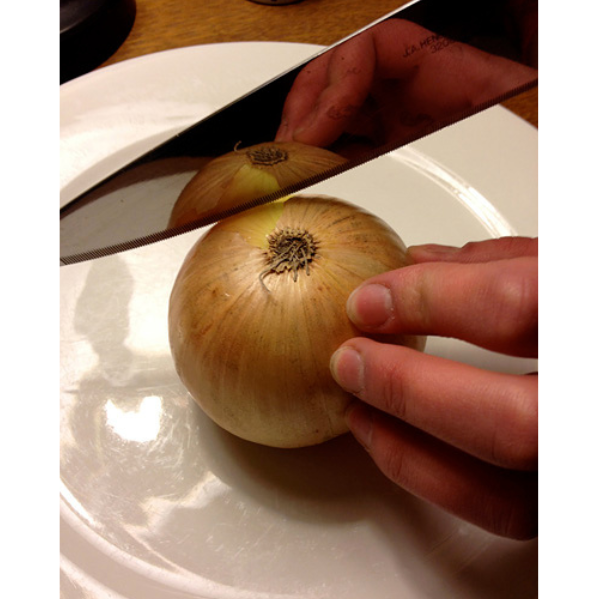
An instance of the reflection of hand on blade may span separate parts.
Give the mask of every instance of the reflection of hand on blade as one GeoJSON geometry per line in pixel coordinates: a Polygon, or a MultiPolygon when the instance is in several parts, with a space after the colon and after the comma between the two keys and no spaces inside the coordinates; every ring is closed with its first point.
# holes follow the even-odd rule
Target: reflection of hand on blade
{"type": "Polygon", "coordinates": [[[504,93],[506,89],[515,89],[537,78],[535,69],[434,33],[414,23],[401,19],[391,19],[373,27],[317,58],[301,71],[295,81],[286,101],[277,139],[323,146],[332,146],[341,154],[355,153],[357,144],[375,147],[392,142],[399,144],[437,123],[446,121],[475,106],[481,106],[504,93]],[[343,145],[350,143],[352,150],[343,145]]]}

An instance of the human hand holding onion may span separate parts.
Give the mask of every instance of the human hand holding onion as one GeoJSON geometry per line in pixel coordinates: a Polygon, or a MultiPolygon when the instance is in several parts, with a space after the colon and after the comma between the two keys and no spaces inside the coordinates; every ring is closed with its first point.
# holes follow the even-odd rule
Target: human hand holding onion
{"type": "MultiPolygon", "coordinates": [[[[387,477],[409,491],[499,535],[523,539],[537,536],[537,374],[514,375],[491,372],[394,345],[357,337],[342,344],[331,360],[331,370],[341,386],[359,398],[346,413],[351,430],[387,477]]],[[[372,334],[403,334],[454,336],[494,351],[522,357],[537,357],[537,239],[505,238],[466,245],[463,249],[429,246],[412,247],[408,252],[415,265],[376,276],[360,286],[350,297],[347,310],[353,323],[362,331],[372,334]]]]}
{"type": "MultiPolygon", "coordinates": [[[[426,334],[455,336],[498,351],[531,357],[536,351],[536,241],[512,238],[470,245],[461,250],[445,251],[425,246],[407,251],[399,235],[380,219],[362,209],[335,198],[298,196],[267,204],[224,219],[202,236],[187,255],[173,287],[169,308],[169,338],[177,372],[195,400],[216,423],[237,436],[265,445],[293,448],[320,443],[351,430],[366,447],[377,464],[394,482],[462,517],[499,534],[521,538],[533,536],[536,524],[536,378],[489,373],[421,353],[426,334]],[[360,286],[367,280],[377,285],[360,286]]],[[[272,153],[277,160],[253,162],[250,150],[229,155],[237,164],[224,178],[221,169],[200,171],[181,196],[183,208],[173,210],[177,226],[234,202],[247,180],[253,194],[272,191],[293,181],[304,152],[319,149],[296,145],[292,165],[276,158],[286,146],[267,144],[264,157],[272,153]]],[[[323,156],[335,165],[340,158],[323,156]]]]}

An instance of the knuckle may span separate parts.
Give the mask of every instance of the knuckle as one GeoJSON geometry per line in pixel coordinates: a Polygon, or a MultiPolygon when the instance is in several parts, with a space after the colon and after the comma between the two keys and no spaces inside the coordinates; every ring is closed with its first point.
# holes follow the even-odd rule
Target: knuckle
{"type": "Polygon", "coordinates": [[[431,314],[430,310],[431,300],[431,290],[434,286],[431,278],[436,267],[429,264],[417,264],[395,271],[391,286],[393,299],[395,328],[405,333],[412,333],[417,334],[423,331],[429,331],[431,327],[431,314]]]}
{"type": "Polygon", "coordinates": [[[408,400],[407,388],[400,363],[396,360],[385,364],[378,380],[377,391],[377,402],[381,410],[398,418],[403,421],[408,421],[409,416],[408,411],[407,398],[408,400]]]}
{"type": "Polygon", "coordinates": [[[469,241],[459,249],[459,258],[465,262],[474,261],[478,261],[481,253],[482,248],[484,248],[483,244],[491,242],[481,242],[469,241]]]}
{"type": "Polygon", "coordinates": [[[509,418],[509,426],[501,426],[495,432],[492,444],[492,461],[502,467],[522,471],[535,471],[538,467],[538,394],[536,381],[524,378],[517,393],[506,399],[506,403],[512,406],[509,418]]]}
{"type": "Polygon", "coordinates": [[[497,319],[498,333],[507,340],[528,344],[536,341],[538,329],[538,280],[535,272],[532,277],[529,267],[508,272],[494,282],[492,292],[497,312],[497,319]]]}
{"type": "Polygon", "coordinates": [[[491,261],[503,258],[515,258],[523,256],[533,256],[538,254],[538,240],[534,238],[515,236],[505,236],[503,237],[481,241],[468,242],[459,250],[459,260],[466,262],[478,262],[491,261]]]}
{"type": "Polygon", "coordinates": [[[407,462],[404,458],[404,454],[402,451],[398,451],[394,448],[393,450],[381,451],[378,457],[377,462],[378,467],[385,475],[388,478],[396,484],[402,487],[410,486],[409,479],[406,466],[407,462]]]}
{"type": "Polygon", "coordinates": [[[418,460],[414,450],[413,438],[415,430],[378,410],[373,415],[373,422],[371,444],[369,452],[376,465],[383,475],[397,485],[408,490],[413,489],[417,482],[419,475],[417,466],[418,460]]]}

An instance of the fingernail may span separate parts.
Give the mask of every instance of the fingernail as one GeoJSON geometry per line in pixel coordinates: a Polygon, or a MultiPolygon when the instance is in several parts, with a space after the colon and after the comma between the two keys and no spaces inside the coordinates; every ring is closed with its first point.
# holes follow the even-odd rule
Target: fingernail
{"type": "Polygon", "coordinates": [[[356,326],[368,328],[378,328],[385,324],[393,315],[393,302],[390,289],[380,284],[368,284],[354,290],[347,300],[346,308],[348,316],[356,326]]]}
{"type": "Polygon", "coordinates": [[[373,426],[373,411],[359,402],[353,402],[348,408],[345,415],[346,421],[350,430],[359,443],[368,451],[371,447],[373,426]]]}
{"type": "Polygon", "coordinates": [[[354,349],[348,346],[341,346],[332,356],[330,362],[330,369],[333,377],[340,386],[347,391],[355,394],[360,392],[363,388],[363,363],[361,355],[354,349]]]}

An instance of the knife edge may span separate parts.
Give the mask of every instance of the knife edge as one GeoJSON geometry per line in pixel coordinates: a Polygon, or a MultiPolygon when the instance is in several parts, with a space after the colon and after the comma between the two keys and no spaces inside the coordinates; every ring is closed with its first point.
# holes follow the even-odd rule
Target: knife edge
{"type": "Polygon", "coordinates": [[[138,248],[184,234],[203,227],[208,226],[239,213],[277,200],[296,193],[391,152],[450,126],[537,86],[539,79],[534,79],[473,107],[464,110],[443,121],[437,121],[424,132],[420,131],[407,138],[400,144],[393,142],[375,149],[362,155],[356,159],[350,159],[346,162],[335,166],[296,183],[286,186],[275,192],[270,193],[251,200],[232,208],[214,214],[207,218],[201,218],[180,226],[167,229],[120,243],[88,251],[65,256],[60,258],[60,266],[67,265],[98,258],[138,248]]]}

